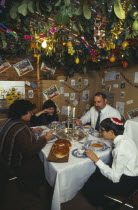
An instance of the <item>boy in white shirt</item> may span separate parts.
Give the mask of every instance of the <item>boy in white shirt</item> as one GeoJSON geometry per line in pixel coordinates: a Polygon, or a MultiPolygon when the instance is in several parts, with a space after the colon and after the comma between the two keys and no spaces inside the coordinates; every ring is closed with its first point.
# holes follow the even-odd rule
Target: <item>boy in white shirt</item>
{"type": "MultiPolygon", "coordinates": [[[[113,141],[114,148],[112,151],[112,159],[113,157],[112,165],[111,167],[104,163],[94,152],[90,150],[86,150],[86,155],[96,164],[100,171],[100,172],[97,176],[93,175],[87,182],[85,185],[83,190],[86,196],[89,200],[89,201],[95,205],[100,205],[104,206],[105,204],[105,199],[104,194],[115,195],[123,195],[127,194],[133,190],[138,182],[138,151],[134,141],[123,136],[124,129],[123,122],[116,118],[107,118],[101,122],[101,129],[103,136],[104,139],[111,140],[113,141]]],[[[106,206],[106,210],[108,209],[106,206]]]]}

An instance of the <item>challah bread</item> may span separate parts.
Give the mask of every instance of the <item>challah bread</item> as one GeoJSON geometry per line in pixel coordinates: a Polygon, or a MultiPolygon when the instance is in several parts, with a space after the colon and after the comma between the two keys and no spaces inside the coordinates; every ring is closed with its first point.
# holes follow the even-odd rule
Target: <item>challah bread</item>
{"type": "Polygon", "coordinates": [[[55,142],[52,147],[52,151],[53,155],[57,157],[58,158],[62,158],[68,155],[69,153],[69,149],[72,145],[71,144],[68,140],[62,139],[60,139],[56,141],[55,142]]]}

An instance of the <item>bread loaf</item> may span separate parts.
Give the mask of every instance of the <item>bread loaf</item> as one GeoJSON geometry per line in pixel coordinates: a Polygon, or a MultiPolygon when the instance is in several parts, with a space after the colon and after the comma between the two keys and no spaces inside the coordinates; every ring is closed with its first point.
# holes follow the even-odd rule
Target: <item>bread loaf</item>
{"type": "Polygon", "coordinates": [[[69,153],[69,149],[72,145],[71,144],[68,140],[62,139],[60,139],[54,142],[56,143],[53,144],[52,151],[53,155],[57,157],[58,158],[62,158],[68,155],[69,153]]]}

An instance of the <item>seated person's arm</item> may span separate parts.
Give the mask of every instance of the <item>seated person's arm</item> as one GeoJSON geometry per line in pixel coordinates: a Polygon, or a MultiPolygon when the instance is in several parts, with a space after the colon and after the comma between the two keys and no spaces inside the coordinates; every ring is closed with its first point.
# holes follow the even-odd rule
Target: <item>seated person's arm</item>
{"type": "Polygon", "coordinates": [[[86,114],[80,118],[80,120],[82,123],[83,124],[89,123],[91,120],[91,112],[89,111],[87,112],[86,113],[86,114]]]}
{"type": "Polygon", "coordinates": [[[43,110],[35,114],[36,118],[37,117],[44,113],[47,113],[49,111],[46,109],[43,110]]]}
{"type": "Polygon", "coordinates": [[[41,151],[42,148],[46,145],[47,141],[48,140],[52,138],[53,136],[53,131],[49,131],[45,136],[40,137],[38,141],[32,142],[30,132],[29,134],[28,129],[26,132],[26,129],[24,129],[17,135],[16,139],[16,143],[18,150],[22,153],[24,157],[31,157],[41,151]]]}

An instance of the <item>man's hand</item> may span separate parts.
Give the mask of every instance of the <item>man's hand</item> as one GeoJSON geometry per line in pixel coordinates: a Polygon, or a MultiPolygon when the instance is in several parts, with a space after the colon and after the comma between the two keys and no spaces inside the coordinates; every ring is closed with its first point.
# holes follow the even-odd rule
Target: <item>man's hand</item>
{"type": "Polygon", "coordinates": [[[75,121],[75,122],[77,126],[81,126],[82,125],[82,121],[78,119],[75,121]]]}
{"type": "Polygon", "coordinates": [[[50,130],[49,132],[41,136],[42,137],[46,139],[47,140],[49,140],[53,138],[53,130],[50,130]]]}
{"type": "Polygon", "coordinates": [[[88,158],[89,157],[92,161],[96,163],[99,159],[97,155],[91,150],[86,150],[86,154],[88,158]]]}
{"type": "Polygon", "coordinates": [[[35,133],[39,133],[38,134],[42,132],[44,130],[40,127],[36,127],[38,128],[34,128],[31,130],[35,133]]]}

